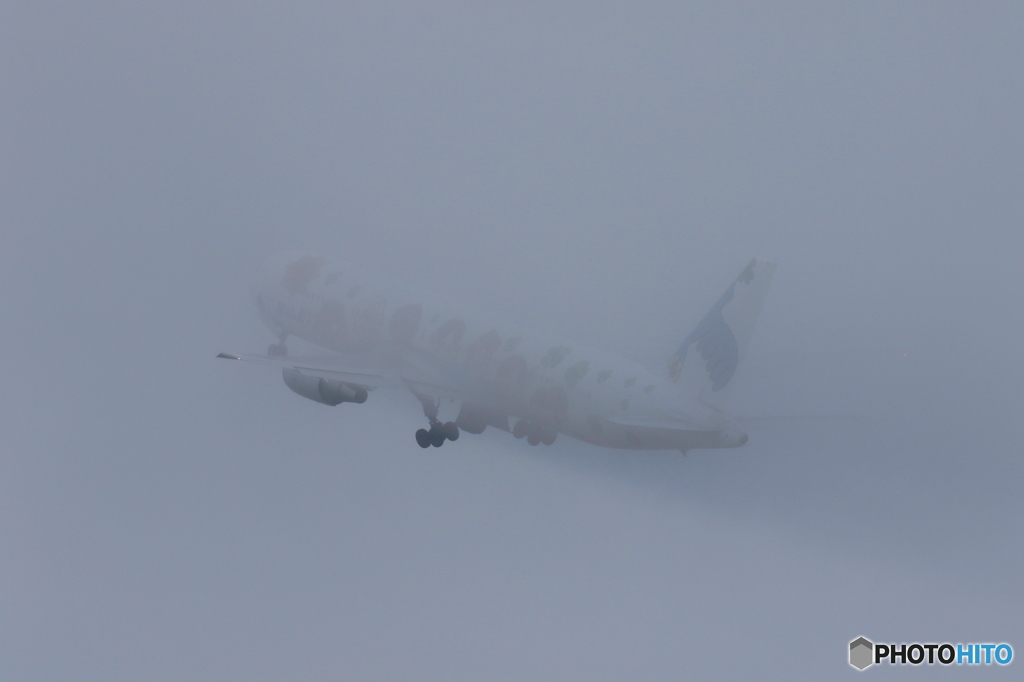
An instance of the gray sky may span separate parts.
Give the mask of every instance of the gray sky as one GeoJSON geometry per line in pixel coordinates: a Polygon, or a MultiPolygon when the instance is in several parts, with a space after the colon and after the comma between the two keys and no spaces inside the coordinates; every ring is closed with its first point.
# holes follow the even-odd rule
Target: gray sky
{"type": "MultiPolygon", "coordinates": [[[[516,3],[503,6],[374,3],[372,8],[252,3],[4,5],[0,12],[0,328],[0,675],[9,680],[676,679],[688,675],[770,679],[852,676],[845,648],[859,634],[878,641],[1010,642],[1024,656],[1024,502],[1021,260],[1024,255],[1024,12],[1019,3],[662,4],[516,3]],[[738,386],[739,415],[862,414],[865,419],[760,425],[742,450],[675,455],[617,453],[567,441],[537,450],[494,430],[425,453],[411,437],[424,420],[411,396],[377,393],[365,404],[327,409],[288,392],[277,373],[213,360],[219,350],[262,352],[271,339],[246,294],[255,263],[282,248],[312,248],[393,273],[427,289],[652,365],[662,361],[752,254],[780,263],[738,386]]],[[[908,671],[880,668],[864,674],[895,679],[908,671]]],[[[983,673],[1008,680],[1022,663],[983,673]]]]}

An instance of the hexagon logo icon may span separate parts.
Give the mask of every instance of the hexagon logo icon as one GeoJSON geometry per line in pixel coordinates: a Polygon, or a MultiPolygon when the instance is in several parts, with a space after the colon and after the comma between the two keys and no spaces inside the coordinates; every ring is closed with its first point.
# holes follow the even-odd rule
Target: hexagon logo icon
{"type": "Polygon", "coordinates": [[[849,661],[850,665],[862,671],[873,663],[873,643],[863,637],[860,637],[850,643],[849,661]]]}

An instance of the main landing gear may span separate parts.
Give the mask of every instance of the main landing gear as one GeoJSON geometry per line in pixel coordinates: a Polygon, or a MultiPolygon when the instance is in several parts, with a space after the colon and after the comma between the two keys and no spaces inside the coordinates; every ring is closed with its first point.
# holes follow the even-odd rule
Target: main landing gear
{"type": "Polygon", "coordinates": [[[424,449],[431,446],[441,447],[446,440],[456,441],[459,437],[460,431],[457,425],[451,421],[443,423],[438,420],[438,410],[439,404],[427,396],[420,393],[414,389],[412,385],[407,382],[409,389],[421,403],[424,413],[430,424],[430,429],[418,429],[415,435],[417,443],[424,449]]]}
{"type": "Polygon", "coordinates": [[[431,446],[437,447],[441,447],[447,439],[453,441],[458,439],[460,432],[458,427],[455,423],[451,421],[444,423],[434,420],[429,430],[421,428],[415,434],[416,440],[421,448],[427,448],[431,446]]]}

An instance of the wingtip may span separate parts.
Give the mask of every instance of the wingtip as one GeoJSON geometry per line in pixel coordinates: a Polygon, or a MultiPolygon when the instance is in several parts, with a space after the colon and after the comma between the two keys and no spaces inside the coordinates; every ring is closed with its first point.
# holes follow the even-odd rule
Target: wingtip
{"type": "Polygon", "coordinates": [[[219,358],[235,360],[240,360],[239,356],[231,355],[223,352],[214,357],[219,358]]]}

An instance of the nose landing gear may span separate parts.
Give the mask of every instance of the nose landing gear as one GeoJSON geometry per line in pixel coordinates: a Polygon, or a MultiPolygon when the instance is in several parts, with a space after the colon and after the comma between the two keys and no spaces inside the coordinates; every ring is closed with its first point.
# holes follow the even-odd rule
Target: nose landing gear
{"type": "Polygon", "coordinates": [[[267,354],[270,356],[278,356],[282,357],[287,356],[288,352],[285,342],[287,336],[287,332],[281,334],[279,344],[271,344],[268,348],[267,354]]]}

